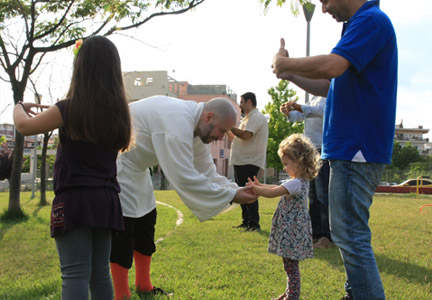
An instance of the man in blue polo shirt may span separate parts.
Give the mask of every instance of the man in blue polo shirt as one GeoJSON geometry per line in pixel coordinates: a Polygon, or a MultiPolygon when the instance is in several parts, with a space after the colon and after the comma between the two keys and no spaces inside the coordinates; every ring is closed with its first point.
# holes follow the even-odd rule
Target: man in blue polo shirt
{"type": "Polygon", "coordinates": [[[330,54],[299,58],[289,58],[283,38],[279,50],[273,61],[273,72],[281,79],[289,80],[301,88],[315,95],[327,97],[324,124],[322,158],[330,161],[330,174],[329,199],[332,239],[340,249],[347,276],[345,285],[346,295],[341,299],[369,300],[386,299],[371,244],[371,232],[368,224],[370,207],[375,189],[379,182],[386,164],[390,163],[394,136],[397,86],[397,45],[395,33],[391,21],[379,8],[377,1],[355,0],[321,0],[323,13],[329,13],[336,21],[344,23],[342,37],[330,54]]]}

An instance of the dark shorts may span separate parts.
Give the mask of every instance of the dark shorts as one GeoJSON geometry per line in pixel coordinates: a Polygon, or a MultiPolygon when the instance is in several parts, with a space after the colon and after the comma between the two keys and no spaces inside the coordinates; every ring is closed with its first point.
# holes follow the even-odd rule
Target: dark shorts
{"type": "Polygon", "coordinates": [[[135,250],[146,256],[151,256],[156,250],[154,241],[154,237],[157,213],[156,209],[155,209],[144,216],[139,218],[134,218],[124,217],[125,231],[116,231],[113,233],[112,240],[111,254],[110,261],[118,264],[125,268],[131,268],[133,260],[133,251],[135,250]]]}

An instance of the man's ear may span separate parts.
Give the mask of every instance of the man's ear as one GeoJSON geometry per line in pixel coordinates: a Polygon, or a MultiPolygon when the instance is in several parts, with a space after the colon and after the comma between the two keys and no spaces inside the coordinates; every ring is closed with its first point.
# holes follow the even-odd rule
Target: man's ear
{"type": "Polygon", "coordinates": [[[207,124],[211,122],[213,120],[214,116],[214,112],[206,112],[205,117],[205,123],[207,124]]]}

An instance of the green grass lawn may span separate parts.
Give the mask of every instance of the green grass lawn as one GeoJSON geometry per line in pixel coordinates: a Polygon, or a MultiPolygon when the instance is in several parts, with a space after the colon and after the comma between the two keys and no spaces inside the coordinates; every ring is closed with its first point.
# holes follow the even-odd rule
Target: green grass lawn
{"type": "MultiPolygon", "coordinates": [[[[231,227],[241,222],[241,211],[238,207],[203,223],[196,219],[173,191],[156,191],[157,200],[171,205],[184,213],[184,223],[176,228],[177,212],[170,207],[158,205],[158,222],[156,230],[156,239],[163,238],[158,244],[152,263],[152,284],[174,293],[171,299],[182,300],[194,299],[241,300],[267,300],[282,293],[286,284],[281,258],[267,253],[267,245],[272,215],[279,199],[260,199],[261,232],[245,232],[231,227]]],[[[421,215],[419,209],[424,204],[432,204],[432,197],[421,195],[418,200],[416,195],[376,195],[372,208],[370,222],[373,233],[373,244],[378,264],[388,299],[413,300],[432,299],[432,207],[426,207],[421,215]]],[[[20,223],[6,222],[0,223],[0,299],[60,299],[61,281],[57,254],[54,241],[49,234],[49,224],[50,206],[38,207],[38,199],[30,200],[30,192],[21,194],[21,203],[29,219],[20,223]]],[[[301,261],[302,291],[301,299],[316,300],[339,299],[343,296],[344,270],[338,249],[316,249],[315,258],[301,261]]],[[[7,208],[9,194],[0,192],[0,212],[7,208]]],[[[130,271],[130,287],[134,287],[134,270],[130,271]]],[[[140,299],[134,292],[132,299],[140,299]]],[[[149,296],[142,299],[156,299],[149,296]]]]}

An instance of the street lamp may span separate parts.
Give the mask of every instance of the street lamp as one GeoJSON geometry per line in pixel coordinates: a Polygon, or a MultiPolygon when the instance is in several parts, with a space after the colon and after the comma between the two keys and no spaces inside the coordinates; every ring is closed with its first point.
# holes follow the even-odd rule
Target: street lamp
{"type": "MultiPolygon", "coordinates": [[[[264,172],[263,176],[264,175],[263,183],[266,184],[267,168],[267,148],[266,146],[265,155],[265,159],[264,172]]],[[[270,120],[270,115],[268,114],[264,114],[264,116],[268,125],[269,122],[270,120]]]]}
{"type": "MultiPolygon", "coordinates": [[[[311,3],[306,4],[308,5],[303,5],[303,10],[307,23],[307,30],[306,49],[306,56],[310,56],[310,22],[314,13],[315,5],[311,3]]],[[[305,103],[308,103],[309,101],[309,93],[307,92],[305,92],[305,103]]]]}

